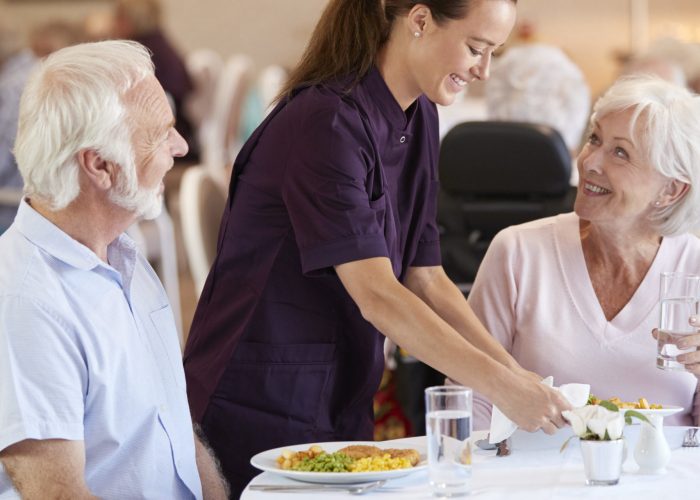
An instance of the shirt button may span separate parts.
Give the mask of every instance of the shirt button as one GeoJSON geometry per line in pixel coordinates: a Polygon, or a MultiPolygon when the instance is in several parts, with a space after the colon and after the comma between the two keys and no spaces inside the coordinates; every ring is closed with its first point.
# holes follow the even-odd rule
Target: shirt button
{"type": "Polygon", "coordinates": [[[400,139],[400,143],[405,143],[406,139],[406,137],[405,136],[401,136],[400,139]]]}
{"type": "Polygon", "coordinates": [[[167,409],[167,406],[165,405],[160,405],[159,407],[159,411],[162,413],[166,413],[167,409]]]}

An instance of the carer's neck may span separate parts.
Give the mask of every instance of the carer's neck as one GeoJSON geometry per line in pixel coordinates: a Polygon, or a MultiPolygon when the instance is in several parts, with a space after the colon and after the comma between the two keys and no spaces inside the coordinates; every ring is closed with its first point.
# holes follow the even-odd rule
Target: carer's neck
{"type": "Polygon", "coordinates": [[[413,79],[407,69],[408,67],[404,60],[405,51],[399,51],[391,37],[378,52],[376,60],[376,65],[381,76],[400,107],[405,112],[421,94],[418,86],[413,83],[413,79]]]}

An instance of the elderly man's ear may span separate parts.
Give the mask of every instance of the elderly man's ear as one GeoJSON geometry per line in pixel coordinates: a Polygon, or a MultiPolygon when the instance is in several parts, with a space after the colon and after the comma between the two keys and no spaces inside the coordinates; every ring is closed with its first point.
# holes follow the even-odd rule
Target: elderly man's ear
{"type": "Polygon", "coordinates": [[[92,149],[84,149],[79,152],[77,157],[79,166],[85,180],[99,190],[105,191],[110,190],[114,183],[119,166],[111,161],[104,160],[98,152],[92,149]]]}

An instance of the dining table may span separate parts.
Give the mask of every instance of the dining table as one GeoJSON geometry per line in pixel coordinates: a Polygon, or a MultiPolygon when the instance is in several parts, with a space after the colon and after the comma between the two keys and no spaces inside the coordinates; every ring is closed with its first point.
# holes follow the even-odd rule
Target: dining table
{"type": "MultiPolygon", "coordinates": [[[[477,441],[486,437],[485,430],[472,433],[472,475],[470,497],[482,499],[501,499],[536,500],[580,498],[649,499],[660,500],[700,498],[700,448],[685,448],[681,446],[687,426],[664,427],[664,433],[671,449],[671,457],[664,473],[642,474],[634,459],[634,450],[639,434],[639,424],[625,428],[626,454],[619,483],[611,486],[586,486],[583,464],[577,438],[572,439],[564,450],[560,451],[561,446],[572,433],[568,427],[551,436],[541,432],[529,433],[518,430],[510,439],[510,455],[498,457],[495,450],[485,450],[473,445],[477,441]]],[[[253,478],[242,494],[241,500],[326,499],[330,500],[350,497],[350,492],[313,490],[289,492],[251,490],[251,485],[296,485],[309,484],[287,478],[275,472],[267,471],[253,478]]],[[[403,477],[389,480],[380,488],[365,492],[364,497],[386,500],[415,500],[432,498],[427,468],[422,468],[403,477]]],[[[380,448],[415,448],[424,452],[426,448],[425,435],[377,443],[380,448]]]]}

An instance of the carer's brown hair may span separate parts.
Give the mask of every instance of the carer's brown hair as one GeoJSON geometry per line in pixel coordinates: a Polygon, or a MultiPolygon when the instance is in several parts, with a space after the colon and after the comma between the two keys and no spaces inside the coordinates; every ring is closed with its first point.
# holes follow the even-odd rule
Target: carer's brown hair
{"type": "MultiPolygon", "coordinates": [[[[280,92],[276,100],[290,97],[293,90],[299,87],[316,85],[353,74],[355,83],[367,74],[374,63],[378,51],[388,38],[394,21],[398,17],[407,13],[416,5],[421,4],[429,8],[437,24],[450,20],[460,19],[466,16],[472,4],[481,0],[330,0],[314,30],[308,45],[299,63],[292,71],[288,80],[280,92]]],[[[510,0],[515,4],[518,0],[510,0]]]]}

